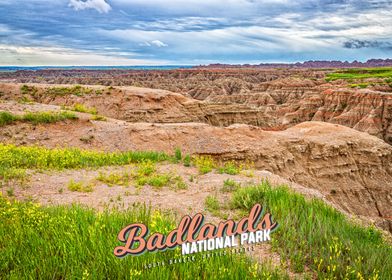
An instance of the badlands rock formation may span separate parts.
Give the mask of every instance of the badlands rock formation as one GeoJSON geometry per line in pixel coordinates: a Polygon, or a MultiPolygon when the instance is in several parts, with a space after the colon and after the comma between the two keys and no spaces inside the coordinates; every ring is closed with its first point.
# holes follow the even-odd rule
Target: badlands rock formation
{"type": "MultiPolygon", "coordinates": [[[[110,119],[106,121],[93,121],[89,114],[81,114],[79,121],[67,121],[62,123],[34,126],[30,124],[20,123],[0,128],[0,142],[29,145],[36,144],[52,147],[63,146],[74,146],[92,149],[117,150],[157,150],[171,153],[177,147],[181,147],[184,153],[211,155],[220,160],[250,160],[255,162],[256,168],[269,171],[308,188],[317,189],[338,208],[350,213],[371,219],[379,226],[392,232],[392,147],[380,139],[344,126],[322,122],[305,122],[281,131],[266,131],[258,127],[238,124],[227,127],[217,127],[200,123],[175,123],[169,124],[133,123],[110,119]]],[[[23,105],[8,101],[0,104],[0,110],[15,112],[45,110],[60,110],[58,106],[37,104],[33,105],[23,105]]]]}
{"type": "MultiPolygon", "coordinates": [[[[186,70],[156,71],[140,71],[118,70],[105,71],[63,70],[23,71],[0,74],[0,80],[14,82],[36,82],[113,85],[119,86],[130,85],[169,90],[160,92],[158,100],[145,90],[114,90],[111,98],[99,96],[82,98],[63,98],[48,96],[41,101],[57,104],[70,104],[77,101],[87,102],[91,106],[97,107],[98,111],[109,116],[133,122],[141,121],[148,122],[162,122],[166,123],[195,121],[207,123],[216,126],[228,126],[235,123],[255,125],[268,130],[281,130],[305,121],[322,121],[344,125],[376,136],[392,145],[392,88],[387,85],[382,85],[375,80],[367,89],[351,88],[349,83],[341,80],[326,83],[325,76],[333,70],[301,69],[190,69],[186,70]]],[[[7,89],[0,85],[0,91],[7,95],[7,89]]],[[[17,92],[18,84],[12,92],[17,92]]]]}

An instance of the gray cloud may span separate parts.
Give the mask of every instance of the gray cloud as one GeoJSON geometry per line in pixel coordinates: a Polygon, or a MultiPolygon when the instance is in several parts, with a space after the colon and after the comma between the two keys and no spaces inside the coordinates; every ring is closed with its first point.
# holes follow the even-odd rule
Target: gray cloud
{"type": "Polygon", "coordinates": [[[88,0],[84,1],[80,0],[70,0],[69,5],[69,6],[73,8],[77,11],[87,9],[94,9],[101,13],[107,13],[111,10],[111,6],[104,0],[88,0]]]}
{"type": "Polygon", "coordinates": [[[392,49],[392,43],[390,42],[380,41],[374,40],[376,41],[364,40],[350,40],[343,43],[343,47],[349,49],[356,49],[369,48],[388,49],[392,49]]]}

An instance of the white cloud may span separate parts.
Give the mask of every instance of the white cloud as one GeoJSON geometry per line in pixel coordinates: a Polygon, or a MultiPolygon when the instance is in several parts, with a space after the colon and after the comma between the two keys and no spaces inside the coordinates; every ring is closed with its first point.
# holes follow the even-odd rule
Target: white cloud
{"type": "Polygon", "coordinates": [[[62,66],[91,66],[95,65],[110,66],[118,65],[120,66],[143,65],[166,65],[171,63],[165,60],[142,59],[122,57],[122,55],[132,55],[132,53],[122,53],[112,52],[99,54],[89,51],[85,51],[76,49],[57,47],[32,47],[9,45],[0,44],[0,56],[1,58],[0,65],[31,66],[49,66],[53,65],[62,66]]]}
{"type": "Polygon", "coordinates": [[[70,0],[69,5],[69,7],[71,7],[75,9],[77,11],[87,9],[94,9],[101,13],[107,13],[111,10],[111,6],[104,0],[88,0],[84,1],[80,0],[70,0]]]}
{"type": "Polygon", "coordinates": [[[142,43],[139,43],[139,46],[150,47],[155,46],[159,48],[163,47],[167,47],[169,45],[159,40],[153,40],[151,41],[146,41],[142,43]]]}

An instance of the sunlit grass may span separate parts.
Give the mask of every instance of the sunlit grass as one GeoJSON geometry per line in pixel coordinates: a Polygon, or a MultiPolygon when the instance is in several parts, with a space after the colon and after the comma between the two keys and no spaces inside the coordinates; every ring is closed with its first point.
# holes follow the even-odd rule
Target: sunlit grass
{"type": "Polygon", "coordinates": [[[75,205],[71,206],[41,207],[35,204],[22,202],[10,202],[0,196],[0,242],[1,246],[0,263],[0,279],[7,279],[181,279],[288,279],[285,274],[266,265],[256,265],[247,257],[243,254],[233,254],[205,259],[199,258],[194,262],[180,263],[168,265],[170,259],[177,259],[181,257],[181,251],[177,249],[156,253],[148,253],[138,256],[130,256],[120,259],[114,256],[113,249],[120,244],[116,239],[118,233],[123,227],[136,222],[145,223],[149,228],[151,233],[160,232],[166,234],[177,226],[172,215],[150,210],[150,208],[140,204],[126,211],[113,210],[98,213],[90,209],[75,205]],[[144,265],[164,261],[168,264],[158,268],[144,269],[144,265]]]}
{"type": "Polygon", "coordinates": [[[239,209],[245,214],[256,203],[260,203],[265,206],[279,224],[279,229],[274,233],[273,248],[285,259],[290,261],[294,271],[303,272],[306,266],[316,273],[319,279],[392,279],[392,245],[384,241],[380,232],[373,227],[363,227],[350,221],[341,213],[317,199],[307,200],[302,195],[294,193],[286,187],[273,187],[267,182],[257,185],[240,188],[233,193],[229,206],[232,210],[239,209]]]}

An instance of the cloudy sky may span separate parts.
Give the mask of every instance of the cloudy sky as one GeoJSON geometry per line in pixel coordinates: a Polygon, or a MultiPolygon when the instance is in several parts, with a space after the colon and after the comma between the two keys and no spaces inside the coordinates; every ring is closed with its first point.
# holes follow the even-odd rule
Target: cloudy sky
{"type": "Polygon", "coordinates": [[[289,62],[311,60],[366,60],[370,58],[392,58],[392,0],[194,0],[0,0],[0,65],[148,65],[230,63],[289,62]]]}

